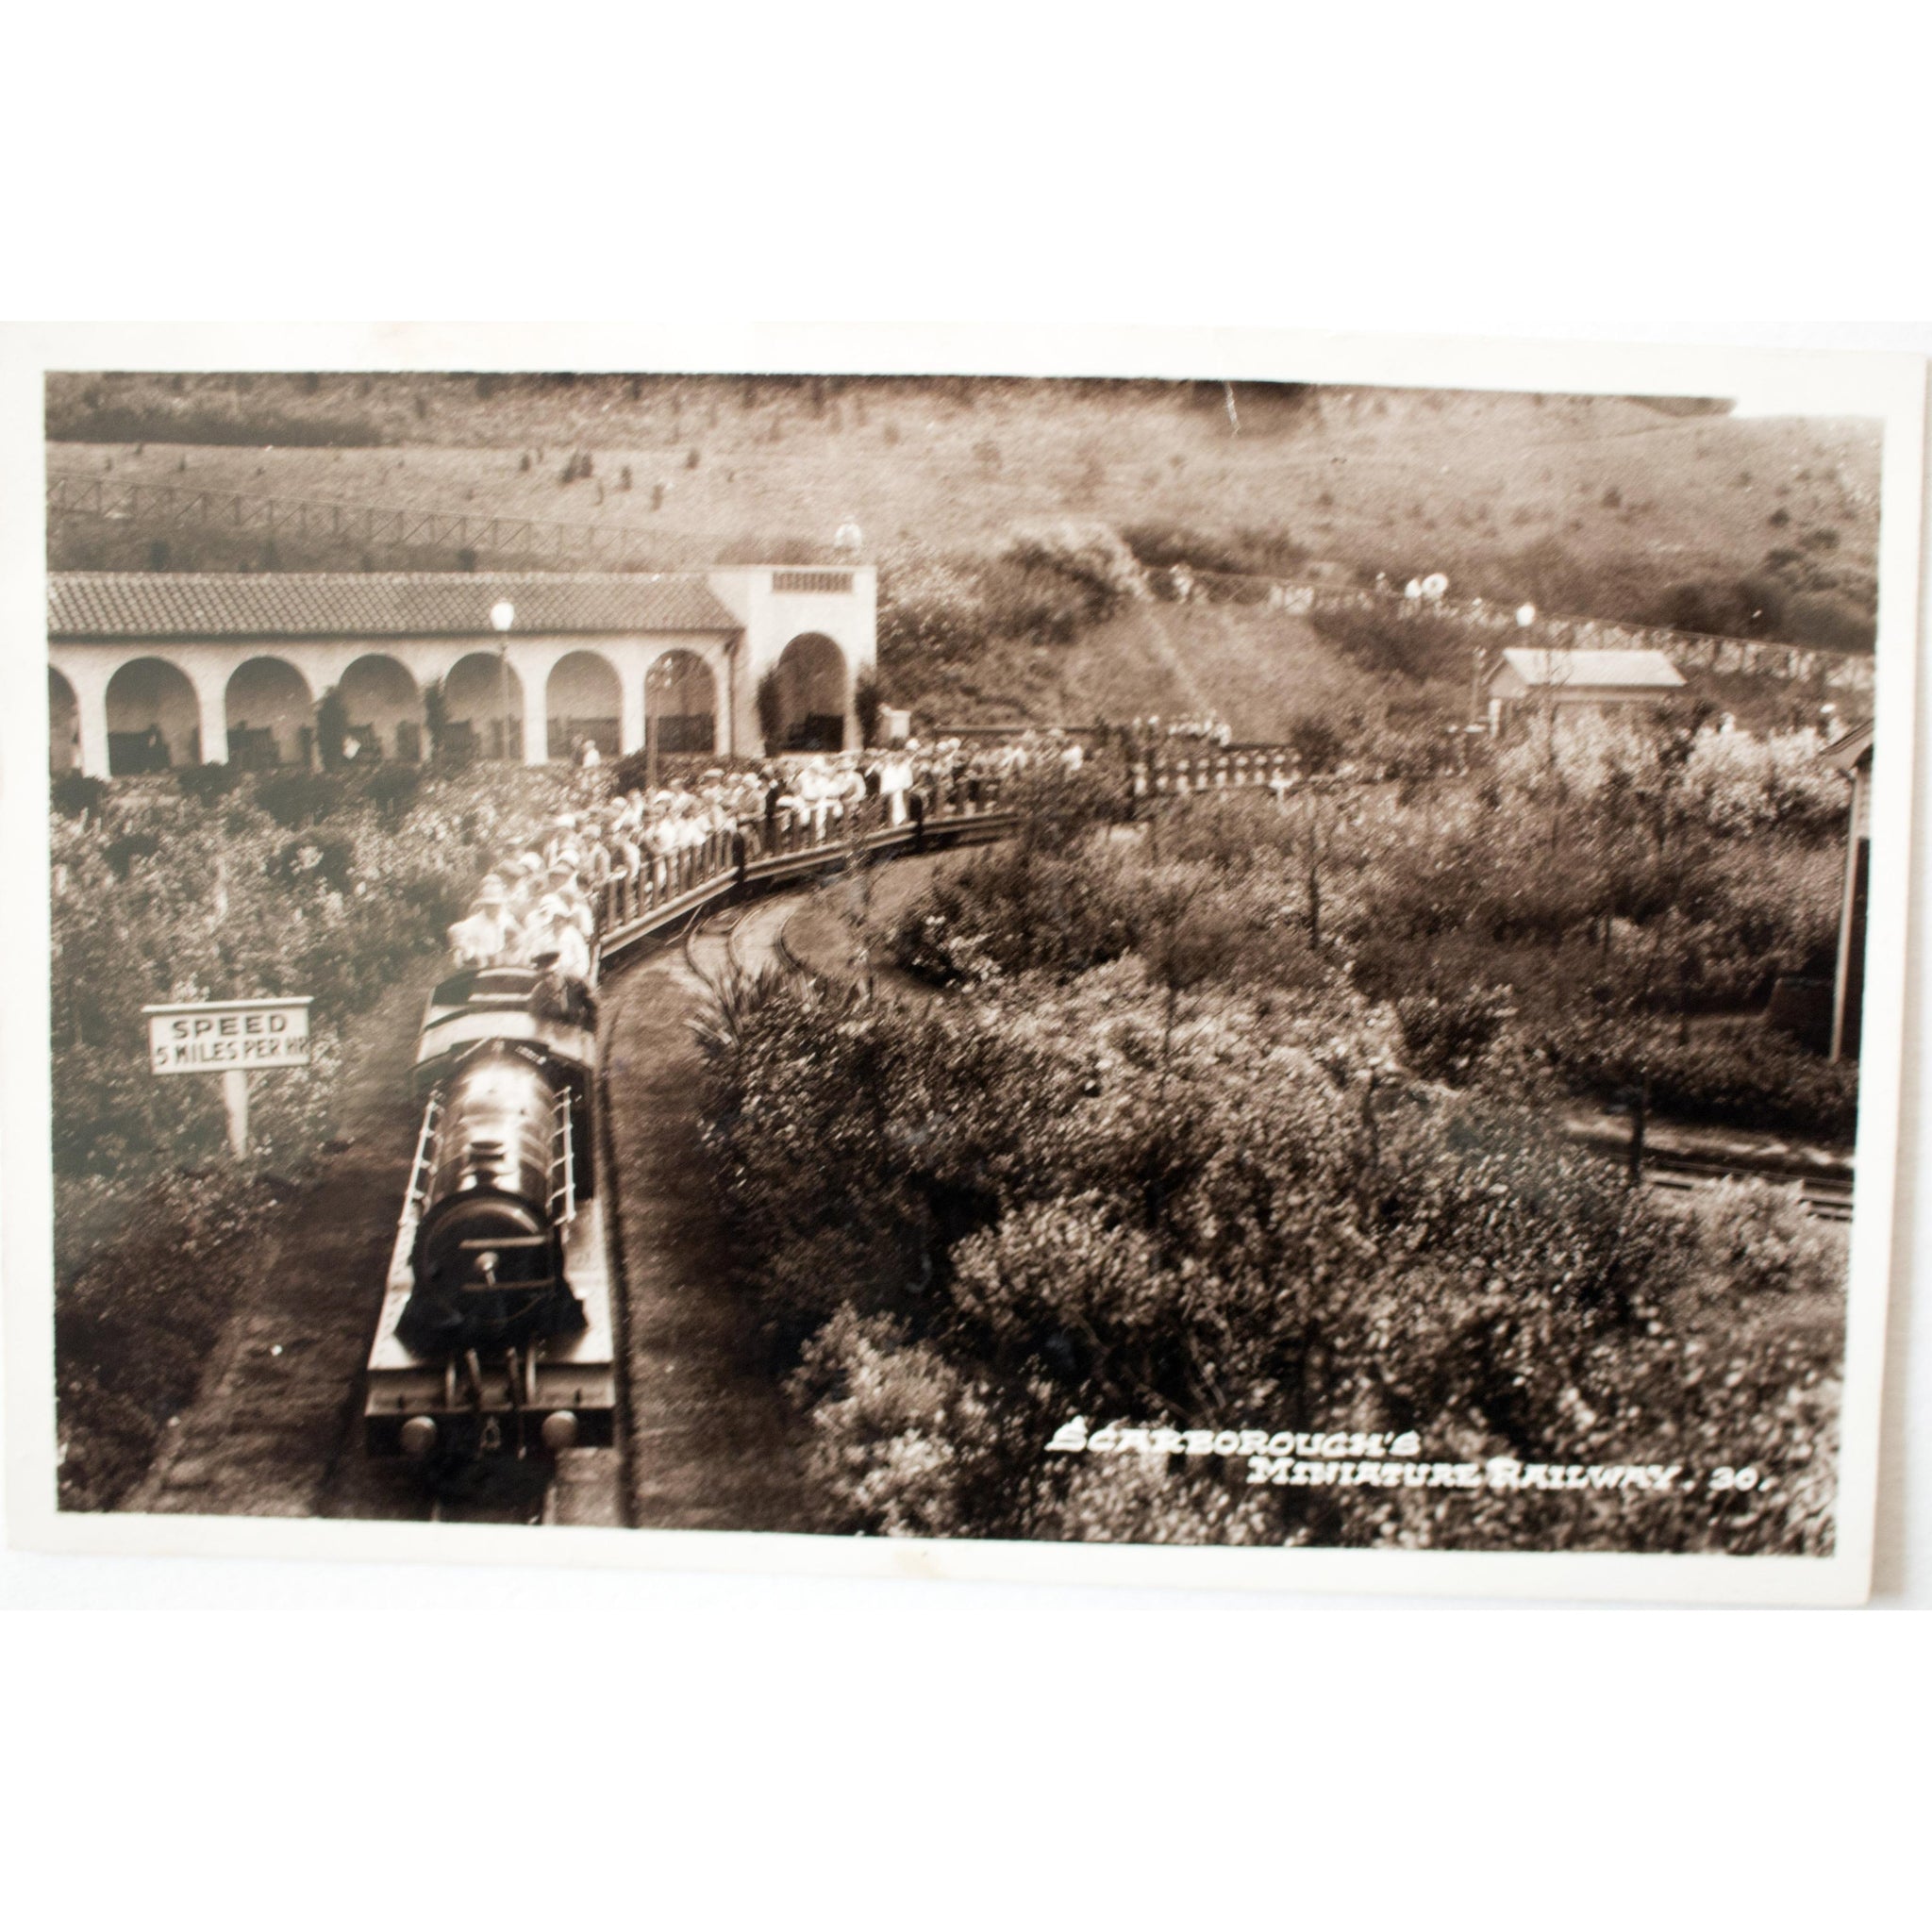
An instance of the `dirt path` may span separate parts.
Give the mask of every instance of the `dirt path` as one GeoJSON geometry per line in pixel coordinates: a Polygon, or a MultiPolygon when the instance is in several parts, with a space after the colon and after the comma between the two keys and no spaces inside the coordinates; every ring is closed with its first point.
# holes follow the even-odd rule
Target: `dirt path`
{"type": "MultiPolygon", "coordinates": [[[[810,1526],[801,1430],[776,1386],[755,1366],[751,1315],[723,1278],[724,1236],[709,1182],[698,1117],[699,1052],[691,1028],[705,992],[678,947],[626,972],[606,1045],[606,1091],[617,1158],[617,1201],[627,1296],[625,1345],[630,1376],[632,1523],[646,1527],[794,1530],[810,1526]]],[[[752,907],[737,929],[741,960],[750,969],[771,956],[774,938],[800,901],[787,894],[752,907]]],[[[723,946],[716,941],[697,954],[707,971],[722,964],[723,946]]]]}
{"type": "Polygon", "coordinates": [[[396,988],[346,1029],[343,1044],[345,1074],[338,1104],[339,1131],[351,1144],[325,1161],[320,1181],[276,1209],[253,1260],[249,1285],[212,1354],[196,1399],[170,1429],[153,1466],[125,1507],[143,1512],[294,1516],[409,1514],[408,1497],[357,1496],[350,1507],[334,1507],[330,1487],[354,1432],[360,1373],[379,1307],[396,1213],[406,1184],[418,1117],[406,1080],[426,987],[413,982],[396,988]]]}

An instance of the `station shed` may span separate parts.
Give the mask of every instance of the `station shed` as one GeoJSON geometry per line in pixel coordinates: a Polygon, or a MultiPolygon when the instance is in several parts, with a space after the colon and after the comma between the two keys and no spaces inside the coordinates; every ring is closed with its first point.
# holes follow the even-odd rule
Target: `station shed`
{"type": "Polygon", "coordinates": [[[1686,679],[1664,652],[1647,649],[1581,649],[1506,647],[1487,682],[1490,729],[1498,734],[1524,707],[1553,707],[1560,710],[1601,713],[1669,698],[1684,689],[1686,679]]]}

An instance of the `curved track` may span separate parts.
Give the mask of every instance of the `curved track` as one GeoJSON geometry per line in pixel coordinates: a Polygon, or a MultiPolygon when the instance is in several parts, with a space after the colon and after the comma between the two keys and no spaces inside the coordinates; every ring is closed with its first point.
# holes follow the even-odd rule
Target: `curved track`
{"type": "Polygon", "coordinates": [[[719,1237],[700,1224],[709,1201],[695,1108],[697,1058],[691,1023],[711,985],[781,958],[781,929],[808,894],[802,884],[756,901],[698,912],[676,943],[641,948],[609,970],[602,996],[608,1103],[602,1111],[603,1156],[622,1376],[619,1448],[567,1451],[554,1462],[505,1463],[467,1492],[430,1495],[414,1465],[366,1457],[360,1441],[360,1382],[421,1115],[395,1070],[408,1064],[427,985],[404,984],[352,1024],[337,1147],[317,1185],[295,1193],[275,1216],[194,1399],[171,1424],[149,1472],[122,1507],[136,1512],[620,1526],[627,1522],[781,1527],[794,1521],[795,1499],[776,1500],[790,1454],[781,1419],[763,1410],[759,1390],[739,1373],[743,1351],[718,1278],[719,1237]],[[764,1465],[766,1474],[753,1481],[717,1439],[722,1429],[756,1445],[738,1459],[764,1465]],[[648,1317],[641,1336],[632,1332],[636,1300],[648,1317]],[[654,1376],[639,1401],[639,1360],[654,1376]]]}
{"type": "MultiPolygon", "coordinates": [[[[491,1467],[473,1491],[422,1498],[423,1515],[436,1522],[544,1524],[548,1525],[623,1526],[633,1520],[632,1498],[639,1487],[632,1374],[622,1375],[618,1447],[567,1451],[551,1465],[505,1463],[491,1467]]],[[[641,959],[617,966],[604,981],[602,1033],[608,1056],[637,1000],[654,1000],[676,1008],[675,1024],[688,1028],[695,995],[715,991],[730,976],[747,974],[782,954],[782,929],[806,894],[791,891],[754,904],[696,910],[685,924],[675,952],[683,974],[649,972],[641,959]]],[[[634,1123],[610,1100],[608,1081],[600,1149],[621,1360],[629,1363],[630,1274],[626,1263],[625,1192],[649,1191],[632,1145],[634,1123]]],[[[662,1477],[656,1468],[641,1473],[647,1482],[662,1477]]]]}

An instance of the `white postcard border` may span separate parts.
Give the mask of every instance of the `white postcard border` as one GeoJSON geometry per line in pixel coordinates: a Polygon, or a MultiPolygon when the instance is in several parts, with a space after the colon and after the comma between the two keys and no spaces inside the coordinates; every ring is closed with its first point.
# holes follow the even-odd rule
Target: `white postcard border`
{"type": "Polygon", "coordinates": [[[94,1554],[247,1556],[362,1561],[565,1565],[1180,1587],[1828,1605],[1863,1601],[1872,1568],[1888,1302],[1907,1252],[1897,1167],[1907,1079],[1903,1060],[1908,967],[1925,433],[1925,364],[1917,357],[1879,352],[1713,349],[1191,329],[872,325],[10,325],[0,336],[0,622],[11,645],[0,664],[0,817],[12,915],[0,1015],[4,1226],[7,1541],[17,1548],[94,1554]],[[1835,1547],[1829,1557],[1121,1546],[861,1539],[748,1532],[609,1530],[58,1512],[55,1494],[45,800],[43,374],[50,369],[606,370],[1195,377],[1609,394],[1750,395],[1754,408],[1884,420],[1874,808],[1860,1107],[1835,1547]]]}

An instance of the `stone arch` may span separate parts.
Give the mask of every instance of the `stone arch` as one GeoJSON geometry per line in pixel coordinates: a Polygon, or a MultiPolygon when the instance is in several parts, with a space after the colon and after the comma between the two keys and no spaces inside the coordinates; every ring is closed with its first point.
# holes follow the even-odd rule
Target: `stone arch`
{"type": "Polygon", "coordinates": [[[524,686],[521,678],[507,658],[492,652],[475,652],[461,658],[441,680],[445,743],[450,755],[459,759],[466,757],[523,758],[524,686]]]}
{"type": "Polygon", "coordinates": [[[202,763],[206,752],[201,743],[199,699],[189,675],[170,660],[150,657],[131,659],[115,670],[107,686],[106,698],[109,775],[126,775],[202,763]]]}
{"type": "Polygon", "coordinates": [[[260,770],[290,763],[306,766],[309,762],[314,740],[312,693],[302,673],[286,660],[270,656],[246,659],[227,679],[225,708],[228,763],[246,770],[260,770]]]}
{"type": "Polygon", "coordinates": [[[405,665],[391,657],[371,653],[353,661],[337,685],[350,746],[355,746],[358,760],[372,756],[412,763],[422,757],[424,708],[416,681],[405,665]]]}
{"type": "Polygon", "coordinates": [[[56,776],[78,769],[81,761],[78,704],[73,686],[61,673],[50,666],[48,674],[49,708],[49,774],[56,776]]]}
{"type": "Polygon", "coordinates": [[[717,681],[711,667],[698,653],[678,649],[663,653],[648,666],[645,687],[647,734],[655,734],[655,749],[663,754],[714,754],[718,746],[717,681]]]}
{"type": "Polygon", "coordinates": [[[833,640],[820,633],[804,633],[789,641],[774,667],[779,742],[767,750],[841,750],[844,746],[850,689],[846,656],[833,640]]]}
{"type": "Polygon", "coordinates": [[[621,745],[622,692],[618,673],[602,655],[586,649],[568,652],[551,668],[546,684],[547,754],[552,758],[574,758],[582,741],[590,740],[606,758],[617,757],[621,745]]]}

